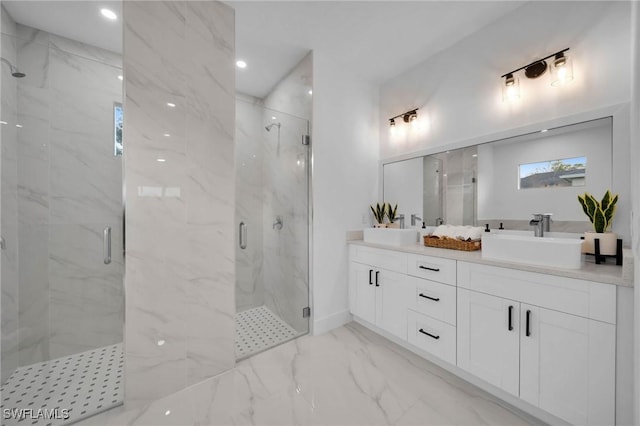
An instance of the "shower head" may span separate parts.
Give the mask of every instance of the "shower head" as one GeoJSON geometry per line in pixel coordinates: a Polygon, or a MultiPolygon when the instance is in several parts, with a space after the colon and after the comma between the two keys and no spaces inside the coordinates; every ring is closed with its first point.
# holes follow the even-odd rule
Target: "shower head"
{"type": "Polygon", "coordinates": [[[265,130],[269,132],[270,132],[273,127],[276,126],[279,130],[281,126],[281,123],[272,123],[266,126],[265,125],[265,130]]]}
{"type": "Polygon", "coordinates": [[[9,66],[11,74],[14,78],[22,78],[26,76],[26,74],[19,71],[11,62],[4,58],[0,57],[0,61],[1,61],[9,66]]]}

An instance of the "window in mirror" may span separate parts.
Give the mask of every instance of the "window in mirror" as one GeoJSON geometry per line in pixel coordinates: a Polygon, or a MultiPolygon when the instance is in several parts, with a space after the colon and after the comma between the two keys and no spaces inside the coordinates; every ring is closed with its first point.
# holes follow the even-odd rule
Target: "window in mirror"
{"type": "Polygon", "coordinates": [[[543,188],[572,187],[585,186],[585,182],[587,158],[583,156],[571,158],[553,160],[519,165],[519,174],[518,189],[543,188]]]}
{"type": "Polygon", "coordinates": [[[114,103],[114,157],[122,156],[123,150],[122,130],[123,128],[123,106],[119,103],[114,103]]]}

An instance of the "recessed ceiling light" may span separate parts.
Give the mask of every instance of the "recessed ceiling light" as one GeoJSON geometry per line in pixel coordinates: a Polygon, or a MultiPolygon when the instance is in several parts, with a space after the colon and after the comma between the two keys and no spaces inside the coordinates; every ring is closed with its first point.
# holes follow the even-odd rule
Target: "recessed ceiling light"
{"type": "Polygon", "coordinates": [[[117,78],[122,81],[123,81],[123,75],[118,75],[118,77],[117,78]]]}
{"type": "Polygon", "coordinates": [[[478,155],[476,154],[472,154],[472,157],[476,158],[478,155]]]}
{"type": "Polygon", "coordinates": [[[160,162],[166,162],[166,159],[162,158],[159,158],[155,161],[160,162]]]}
{"type": "Polygon", "coordinates": [[[8,123],[5,121],[0,121],[0,124],[5,125],[8,123]]]}
{"type": "Polygon", "coordinates": [[[545,129],[541,130],[541,133],[547,132],[548,130],[549,129],[545,129]]]}
{"type": "Polygon", "coordinates": [[[17,129],[18,128],[22,128],[23,126],[20,124],[16,124],[17,129]]]}
{"type": "Polygon", "coordinates": [[[314,92],[310,89],[308,92],[309,95],[312,95],[313,93],[314,92]]]}
{"type": "Polygon", "coordinates": [[[165,137],[169,137],[172,136],[168,133],[165,133],[164,135],[165,137]]]}
{"type": "Polygon", "coordinates": [[[163,346],[165,344],[165,340],[161,340],[163,339],[159,340],[158,339],[157,344],[159,346],[163,346]]]}
{"type": "Polygon", "coordinates": [[[172,413],[170,412],[172,411],[168,410],[166,411],[165,412],[165,416],[168,416],[172,413]]]}
{"type": "Polygon", "coordinates": [[[166,105],[171,108],[177,107],[176,106],[176,104],[170,102],[169,101],[166,105]]]}
{"type": "Polygon", "coordinates": [[[112,20],[116,20],[117,18],[117,17],[116,13],[109,9],[105,8],[104,8],[100,10],[101,14],[106,18],[112,20]]]}
{"type": "Polygon", "coordinates": [[[237,60],[236,65],[239,68],[243,69],[247,67],[247,63],[243,60],[237,60]]]}

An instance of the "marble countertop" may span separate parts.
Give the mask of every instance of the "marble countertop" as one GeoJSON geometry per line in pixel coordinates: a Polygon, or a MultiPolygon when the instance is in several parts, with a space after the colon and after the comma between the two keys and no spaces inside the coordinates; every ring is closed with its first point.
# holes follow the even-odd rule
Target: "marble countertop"
{"type": "Polygon", "coordinates": [[[569,269],[549,267],[482,258],[481,251],[468,252],[455,250],[427,247],[418,243],[399,246],[367,243],[362,240],[362,234],[356,231],[347,233],[347,243],[383,249],[450,259],[533,272],[610,284],[628,287],[633,287],[633,255],[631,249],[623,249],[623,266],[616,266],[613,258],[606,259],[608,263],[597,265],[592,256],[584,256],[581,269],[569,269]]]}

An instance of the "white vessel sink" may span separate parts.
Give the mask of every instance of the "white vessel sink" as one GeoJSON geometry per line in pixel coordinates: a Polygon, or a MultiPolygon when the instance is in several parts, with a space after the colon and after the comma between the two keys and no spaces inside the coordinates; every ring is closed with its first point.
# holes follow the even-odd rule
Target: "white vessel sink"
{"type": "Polygon", "coordinates": [[[482,258],[501,260],[544,266],[572,269],[580,269],[582,261],[581,252],[582,240],[578,239],[544,237],[544,238],[529,236],[491,233],[484,236],[482,240],[482,258]]]}
{"type": "Polygon", "coordinates": [[[364,238],[364,242],[379,244],[394,245],[405,245],[417,243],[419,231],[416,229],[406,229],[384,228],[367,228],[363,230],[364,238]]]}

